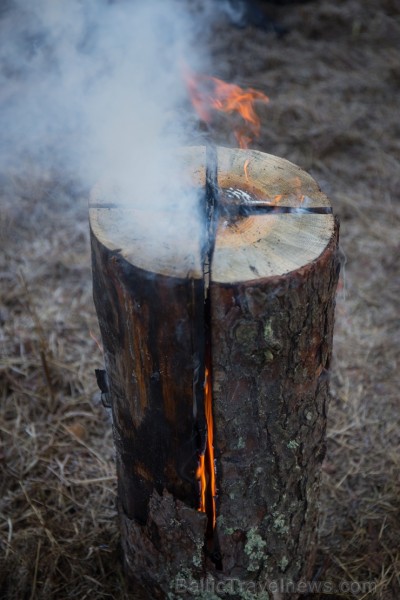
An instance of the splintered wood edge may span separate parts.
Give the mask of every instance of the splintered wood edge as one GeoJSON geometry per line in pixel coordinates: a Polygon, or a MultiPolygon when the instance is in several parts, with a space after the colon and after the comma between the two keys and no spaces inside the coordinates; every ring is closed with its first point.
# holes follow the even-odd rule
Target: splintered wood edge
{"type": "MultiPolygon", "coordinates": [[[[310,214],[291,213],[287,214],[270,214],[241,217],[229,222],[221,218],[218,225],[210,278],[215,282],[224,284],[243,282],[289,273],[317,259],[327,247],[334,233],[334,218],[332,214],[310,214]]],[[[181,235],[177,239],[176,230],[167,231],[172,213],[157,210],[156,217],[151,211],[151,207],[136,209],[129,208],[127,203],[122,203],[117,186],[106,182],[102,182],[92,190],[89,206],[89,218],[93,235],[108,249],[119,252],[128,262],[148,272],[178,278],[191,277],[197,279],[203,277],[201,249],[202,229],[199,225],[199,214],[183,223],[181,235]],[[153,236],[151,225],[154,219],[167,223],[166,232],[162,239],[153,236]],[[127,227],[126,223],[132,223],[132,228],[127,227]]],[[[218,185],[224,189],[239,189],[256,199],[269,201],[282,206],[312,208],[330,207],[330,203],[313,178],[297,166],[286,160],[257,151],[224,148],[218,147],[218,185]]],[[[188,147],[177,150],[178,159],[182,161],[182,166],[190,172],[193,185],[201,189],[205,182],[205,147],[188,147]]]]}

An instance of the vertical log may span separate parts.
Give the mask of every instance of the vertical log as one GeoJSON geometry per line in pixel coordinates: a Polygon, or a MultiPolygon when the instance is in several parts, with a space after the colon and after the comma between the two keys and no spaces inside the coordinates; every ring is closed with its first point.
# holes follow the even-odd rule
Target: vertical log
{"type": "MultiPolygon", "coordinates": [[[[285,214],[257,218],[253,224],[243,220],[225,228],[217,238],[211,284],[213,371],[214,377],[213,400],[218,482],[218,534],[223,560],[224,576],[270,582],[282,579],[294,582],[311,577],[317,532],[320,468],[325,452],[326,409],[329,396],[328,384],[332,345],[335,293],[339,271],[338,252],[338,225],[331,214],[295,213],[285,214]],[[311,248],[316,257],[301,266],[303,252],[311,248]],[[320,253],[316,249],[321,241],[320,253]]],[[[260,194],[272,198],[283,192],[287,197],[279,201],[286,205],[300,198],[309,208],[327,206],[327,201],[311,178],[285,161],[263,161],[257,152],[249,162],[260,194]]],[[[220,150],[220,184],[225,190],[233,175],[242,177],[232,153],[220,150]]]]}
{"type": "MultiPolygon", "coordinates": [[[[191,598],[207,577],[212,584],[207,597],[262,598],[261,592],[280,579],[296,582],[311,575],[315,547],[320,466],[324,454],[329,362],[331,358],[334,298],[338,274],[338,228],[327,200],[311,177],[289,162],[257,152],[218,149],[220,206],[209,286],[209,305],[206,312],[202,252],[204,223],[195,216],[182,233],[186,253],[169,262],[161,255],[149,259],[145,228],[150,215],[117,206],[108,208],[97,197],[90,211],[95,303],[103,341],[109,392],[112,402],[122,540],[127,573],[144,586],[152,598],[191,598]],[[208,326],[212,360],[213,422],[217,480],[217,524],[213,534],[213,547],[221,550],[221,561],[212,560],[205,537],[211,531],[205,514],[198,511],[198,484],[196,477],[199,450],[203,447],[206,426],[204,406],[205,332],[208,326]],[[287,207],[281,214],[241,213],[233,205],[256,202],[287,207]],[[128,236],[121,224],[129,214],[134,217],[135,231],[128,236]],[[241,583],[232,589],[233,578],[241,583]]],[[[203,149],[189,149],[188,164],[200,188],[205,182],[203,149]]],[[[281,598],[296,598],[282,590],[281,598]]]]}

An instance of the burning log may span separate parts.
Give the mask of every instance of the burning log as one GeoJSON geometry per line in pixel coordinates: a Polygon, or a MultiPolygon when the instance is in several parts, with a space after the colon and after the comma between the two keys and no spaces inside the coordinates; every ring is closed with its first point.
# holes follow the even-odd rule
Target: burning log
{"type": "MultiPolygon", "coordinates": [[[[255,598],[274,581],[296,582],[311,578],[315,552],[320,466],[324,456],[328,376],[331,353],[335,289],[338,276],[338,227],[327,199],[310,176],[285,160],[254,151],[218,148],[218,192],[213,213],[215,228],[196,216],[185,225],[180,244],[187,249],[178,261],[148,253],[146,231],[153,214],[122,205],[109,189],[96,190],[90,208],[94,296],[105,354],[106,375],[99,375],[102,390],[111,399],[118,474],[118,499],[126,572],[148,590],[152,598],[186,598],[208,578],[208,585],[217,584],[222,598],[234,579],[238,587],[229,596],[239,598],[252,589],[255,598]],[[134,217],[134,231],[129,236],[121,224],[128,218],[134,217]],[[205,274],[206,253],[210,259],[210,273],[205,274]]],[[[187,165],[199,189],[210,188],[204,148],[187,148],[187,165]]]]}

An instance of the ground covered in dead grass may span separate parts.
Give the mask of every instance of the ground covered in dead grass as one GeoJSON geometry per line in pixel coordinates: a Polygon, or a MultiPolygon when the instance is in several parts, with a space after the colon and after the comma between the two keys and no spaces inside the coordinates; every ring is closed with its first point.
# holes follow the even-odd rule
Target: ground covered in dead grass
{"type": "MultiPolygon", "coordinates": [[[[400,597],[400,411],[398,393],[399,316],[400,128],[398,100],[400,91],[400,6],[397,0],[323,0],[276,11],[276,18],[292,30],[283,40],[253,29],[235,30],[222,23],[212,33],[210,43],[217,77],[262,89],[272,101],[261,109],[263,122],[261,139],[253,146],[293,161],[312,173],[333,201],[335,211],[341,218],[341,245],[345,264],[338,298],[327,455],[323,475],[319,551],[314,580],[322,582],[375,582],[375,592],[353,586],[353,590],[319,597],[394,600],[400,597]]],[[[85,193],[70,179],[43,172],[31,164],[25,172],[2,179],[0,226],[0,266],[1,384],[0,427],[2,443],[0,453],[0,596],[8,599],[53,598],[136,598],[121,575],[115,505],[115,482],[110,419],[99,402],[93,369],[102,366],[102,356],[96,342],[97,324],[91,297],[91,278],[85,193]]],[[[227,123],[220,122],[215,135],[221,144],[234,145],[227,123]]]]}

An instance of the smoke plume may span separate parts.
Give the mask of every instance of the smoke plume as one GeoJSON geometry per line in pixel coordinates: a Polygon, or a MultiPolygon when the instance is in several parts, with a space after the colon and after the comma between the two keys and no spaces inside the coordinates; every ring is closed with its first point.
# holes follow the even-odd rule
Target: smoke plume
{"type": "MultiPolygon", "coordinates": [[[[36,0],[9,0],[0,9],[0,124],[2,140],[0,148],[0,172],[22,171],[28,161],[41,164],[46,168],[73,175],[85,187],[90,188],[100,179],[110,178],[118,183],[125,199],[145,204],[161,198],[168,202],[179,197],[179,186],[184,186],[182,166],[170,150],[187,140],[188,134],[182,116],[188,108],[187,92],[182,75],[183,62],[191,68],[203,68],[204,64],[198,42],[202,23],[187,12],[184,2],[176,0],[129,1],[125,0],[36,0]]],[[[204,4],[201,19],[207,18],[210,12],[204,4]]]]}

